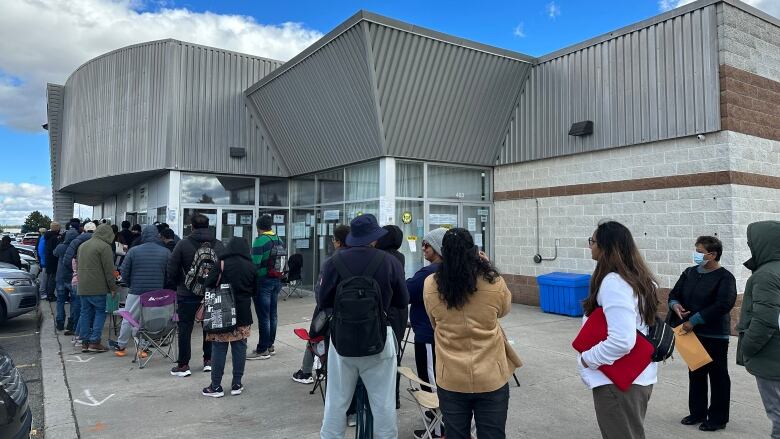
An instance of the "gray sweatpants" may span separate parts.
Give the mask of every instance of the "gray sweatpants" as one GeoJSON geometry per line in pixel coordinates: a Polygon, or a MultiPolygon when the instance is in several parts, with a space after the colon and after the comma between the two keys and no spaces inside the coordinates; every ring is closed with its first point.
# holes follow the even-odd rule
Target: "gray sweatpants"
{"type": "MultiPolygon", "coordinates": [[[[131,336],[136,336],[137,330],[127,321],[123,319],[120,330],[117,342],[120,348],[126,348],[131,336]]],[[[140,320],[141,308],[140,296],[135,294],[128,294],[125,303],[125,308],[137,322],[140,320]]]]}
{"type": "Polygon", "coordinates": [[[612,384],[593,388],[593,396],[597,420],[603,439],[645,439],[645,433],[643,424],[653,386],[646,386],[632,385],[625,393],[612,384]]]}
{"type": "Polygon", "coordinates": [[[761,397],[768,417],[772,423],[772,430],[770,436],[771,439],[780,439],[780,381],[770,380],[756,377],[759,392],[761,397]]]}
{"type": "Polygon", "coordinates": [[[341,357],[331,342],[328,353],[328,368],[326,400],[322,427],[320,434],[321,439],[344,439],[347,425],[346,420],[346,412],[350,405],[358,378],[362,378],[368,395],[374,423],[373,438],[394,439],[398,437],[395,403],[395,388],[397,371],[395,338],[391,327],[388,327],[386,341],[383,352],[376,355],[365,357],[341,357]]]}

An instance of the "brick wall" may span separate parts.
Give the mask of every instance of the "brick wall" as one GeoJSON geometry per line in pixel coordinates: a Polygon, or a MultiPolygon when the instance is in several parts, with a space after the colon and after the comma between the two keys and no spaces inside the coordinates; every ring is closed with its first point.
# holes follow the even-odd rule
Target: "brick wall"
{"type": "Polygon", "coordinates": [[[720,74],[721,100],[720,104],[722,129],[735,131],[774,140],[780,140],[780,82],[775,81],[726,65],[720,65],[720,74]]]}
{"type": "Polygon", "coordinates": [[[718,7],[717,19],[718,23],[719,55],[719,64],[731,66],[736,68],[771,80],[780,82],[780,27],[725,3],[720,3],[718,7]]]}

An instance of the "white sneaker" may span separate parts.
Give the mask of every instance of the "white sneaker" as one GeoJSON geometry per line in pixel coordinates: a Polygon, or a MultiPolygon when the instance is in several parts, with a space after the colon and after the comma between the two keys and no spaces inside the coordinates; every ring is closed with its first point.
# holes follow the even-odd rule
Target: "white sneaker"
{"type": "Polygon", "coordinates": [[[243,385],[233,385],[230,393],[234,396],[242,394],[244,387],[243,385]]]}

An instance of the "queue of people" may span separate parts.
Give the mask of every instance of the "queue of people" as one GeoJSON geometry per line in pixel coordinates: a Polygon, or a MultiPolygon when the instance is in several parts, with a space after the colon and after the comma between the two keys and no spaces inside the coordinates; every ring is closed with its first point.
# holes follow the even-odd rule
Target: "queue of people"
{"type": "MultiPolygon", "coordinates": [[[[365,214],[334,230],[334,255],[323,263],[315,289],[316,305],[314,316],[328,309],[330,326],[327,347],[328,375],[321,438],[344,438],[359,379],[364,387],[373,416],[374,437],[397,438],[399,344],[408,321],[414,334],[414,350],[418,376],[430,385],[421,390],[437,393],[444,422],[433,430],[433,437],[471,438],[473,420],[478,438],[506,438],[506,421],[510,394],[507,382],[519,364],[510,352],[499,320],[511,311],[511,294],[502,276],[464,228],[435,229],[423,236],[422,251],[427,264],[408,279],[404,279],[401,230],[394,226],[380,227],[374,215],[365,214]]],[[[215,237],[206,216],[197,214],[191,218],[192,234],[179,241],[170,228],[147,226],[138,234],[124,224],[119,232],[104,224],[70,222],[61,242],[50,252],[58,299],[56,328],[76,334],[84,352],[106,352],[101,340],[106,294],[115,294],[114,242],[131,242],[119,270],[130,289],[126,307],[134,317],[138,310],[134,301],[140,293],[168,287],[176,289],[179,345],[177,364],[170,373],[178,378],[191,375],[191,336],[203,295],[193,289],[192,268],[203,255],[210,255],[212,266],[202,286],[211,289],[224,282],[232,286],[238,323],[230,333],[203,333],[203,371],[211,373],[211,383],[201,391],[204,396],[221,397],[226,393],[221,384],[229,346],[233,357],[231,395],[242,394],[245,361],[255,359],[266,360],[274,356],[281,260],[286,256],[281,239],[273,231],[271,217],[262,215],[257,221],[258,235],[251,248],[243,238],[231,239],[225,246],[215,237]],[[259,341],[253,352],[247,353],[253,303],[259,323],[259,341]],[[64,301],[71,302],[71,316],[66,319],[64,301]]],[[[659,284],[641,254],[628,227],[612,220],[599,223],[587,243],[596,266],[584,304],[583,326],[597,309],[603,312],[609,328],[606,339],[577,355],[577,368],[584,384],[591,390],[598,424],[603,438],[645,438],[644,419],[658,374],[658,363],[649,362],[627,389],[620,389],[600,370],[629,354],[639,337],[648,336],[659,312],[659,284]]],[[[669,293],[667,323],[697,336],[713,362],[688,374],[688,412],[679,422],[707,431],[723,430],[729,422],[730,386],[728,348],[732,325],[730,315],[737,297],[736,277],[719,263],[725,249],[718,237],[702,236],[693,243],[692,266],[685,270],[669,293]]],[[[737,331],[739,338],[736,362],[753,375],[773,427],[772,439],[780,436],[780,221],[764,221],[748,226],[748,243],[753,257],[745,264],[753,273],[746,286],[737,331]]],[[[307,349],[300,368],[292,379],[303,384],[313,383],[314,354],[307,349]]],[[[123,357],[133,329],[123,323],[115,353],[123,357]]],[[[427,437],[426,430],[417,430],[414,437],[427,437]]]]}

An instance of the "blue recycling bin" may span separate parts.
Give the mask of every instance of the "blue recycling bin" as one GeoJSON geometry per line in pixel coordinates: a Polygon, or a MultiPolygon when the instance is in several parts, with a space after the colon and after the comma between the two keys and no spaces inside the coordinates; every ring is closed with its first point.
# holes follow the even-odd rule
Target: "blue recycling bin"
{"type": "Polygon", "coordinates": [[[541,308],[543,312],[574,316],[583,316],[582,301],[588,296],[591,274],[554,272],[543,275],[537,276],[537,282],[539,287],[541,308]]]}

